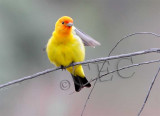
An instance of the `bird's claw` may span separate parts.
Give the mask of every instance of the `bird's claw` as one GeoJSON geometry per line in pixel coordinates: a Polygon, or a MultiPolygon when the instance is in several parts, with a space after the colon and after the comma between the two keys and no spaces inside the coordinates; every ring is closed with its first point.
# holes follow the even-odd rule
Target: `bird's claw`
{"type": "Polygon", "coordinates": [[[61,67],[62,71],[66,69],[65,68],[62,64],[60,67],[61,67]]]}

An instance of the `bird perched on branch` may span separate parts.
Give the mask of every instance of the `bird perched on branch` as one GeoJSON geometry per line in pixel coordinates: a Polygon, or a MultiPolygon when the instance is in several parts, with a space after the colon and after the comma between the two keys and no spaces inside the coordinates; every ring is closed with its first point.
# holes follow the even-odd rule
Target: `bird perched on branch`
{"type": "MultiPolygon", "coordinates": [[[[85,47],[83,46],[90,46],[94,47],[98,45],[100,45],[101,44],[86,34],[82,32],[75,27],[73,25],[73,20],[72,18],[67,16],[62,16],[64,17],[59,18],[55,25],[55,29],[53,32],[51,37],[48,42],[46,49],[47,54],[50,61],[52,63],[58,67],[61,66],[62,68],[66,66],[68,66],[73,63],[78,62],[84,61],[85,55],[85,47]]],[[[84,73],[82,66],[83,65],[78,65],[71,67],[67,68],[67,69],[71,74],[72,75],[75,87],[75,91],[78,92],[84,87],[91,87],[91,85],[87,80],[84,73]]]]}

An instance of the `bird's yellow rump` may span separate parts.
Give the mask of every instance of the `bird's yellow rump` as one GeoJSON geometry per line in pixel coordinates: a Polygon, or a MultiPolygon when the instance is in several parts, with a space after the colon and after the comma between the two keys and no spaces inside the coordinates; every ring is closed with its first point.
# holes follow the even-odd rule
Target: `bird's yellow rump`
{"type": "MultiPolygon", "coordinates": [[[[55,29],[51,37],[48,42],[46,50],[47,52],[48,57],[51,63],[52,63],[58,67],[59,66],[64,67],[70,65],[71,63],[84,61],[85,55],[85,49],[84,45],[87,46],[94,46],[99,45],[101,44],[89,36],[85,34],[73,26],[73,20],[72,18],[67,16],[62,16],[64,17],[59,18],[55,25],[55,29]]],[[[72,75],[75,87],[75,89],[78,93],[83,87],[91,87],[91,85],[87,80],[84,73],[82,66],[83,65],[75,65],[77,66],[67,68],[67,69],[71,74],[72,75]]]]}

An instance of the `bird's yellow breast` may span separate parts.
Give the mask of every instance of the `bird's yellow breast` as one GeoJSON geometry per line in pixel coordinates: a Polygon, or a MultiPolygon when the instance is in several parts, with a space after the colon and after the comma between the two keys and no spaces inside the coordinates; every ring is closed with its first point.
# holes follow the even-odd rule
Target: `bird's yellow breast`
{"type": "Polygon", "coordinates": [[[57,66],[62,66],[60,65],[66,66],[70,65],[73,62],[79,62],[84,60],[85,54],[85,49],[83,44],[80,38],[76,36],[75,36],[72,34],[68,36],[59,36],[55,33],[54,32],[52,36],[49,40],[47,46],[47,54],[49,59],[51,63],[55,64],[57,66]]]}

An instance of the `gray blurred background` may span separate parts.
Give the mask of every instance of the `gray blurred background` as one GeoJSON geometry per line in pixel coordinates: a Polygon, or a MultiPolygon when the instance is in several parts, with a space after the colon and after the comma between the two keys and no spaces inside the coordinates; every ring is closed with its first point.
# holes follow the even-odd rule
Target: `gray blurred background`
{"type": "MultiPolygon", "coordinates": [[[[95,48],[86,47],[86,60],[107,56],[110,51],[116,43],[119,40],[128,34],[136,32],[145,31],[160,33],[160,0],[76,0],[0,0],[0,79],[0,84],[27,76],[46,69],[55,67],[48,61],[46,53],[43,50],[54,29],[54,24],[59,17],[66,15],[71,16],[74,20],[74,25],[88,34],[100,42],[102,45],[95,48]]],[[[0,116],[80,116],[86,99],[91,89],[86,88],[81,91],[82,92],[70,94],[75,91],[70,74],[66,71],[61,71],[61,70],[41,76],[38,78],[26,81],[0,90],[0,116]],[[69,80],[71,85],[69,89],[63,91],[60,87],[61,80],[69,80]]],[[[112,81],[102,82],[97,83],[85,110],[84,116],[136,116],[144,100],[151,82],[158,69],[159,64],[157,63],[124,70],[119,73],[124,76],[128,76],[135,72],[134,76],[131,78],[122,78],[116,73],[112,75],[113,77],[112,81]]],[[[112,55],[115,55],[143,50],[151,48],[159,47],[160,38],[149,35],[136,35],[125,40],[116,48],[112,55]]],[[[158,78],[154,86],[148,101],[144,110],[142,116],[160,116],[160,78],[158,78]]],[[[160,58],[158,54],[151,54],[135,57],[133,57],[133,62],[136,63],[160,58]]],[[[85,65],[84,67],[87,78],[91,79],[97,76],[96,65],[92,64],[90,71],[85,65]]],[[[111,62],[110,61],[109,70],[115,70],[118,61],[115,60],[111,62]]],[[[118,66],[123,66],[131,64],[130,60],[122,59],[118,66]]],[[[101,80],[109,79],[111,77],[109,76],[101,80]]]]}

